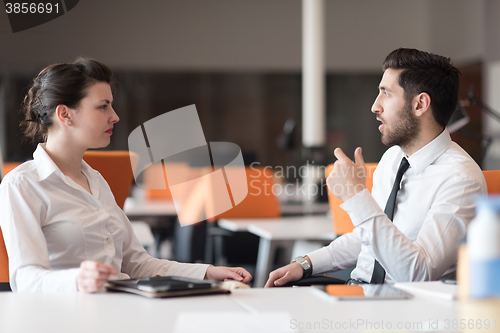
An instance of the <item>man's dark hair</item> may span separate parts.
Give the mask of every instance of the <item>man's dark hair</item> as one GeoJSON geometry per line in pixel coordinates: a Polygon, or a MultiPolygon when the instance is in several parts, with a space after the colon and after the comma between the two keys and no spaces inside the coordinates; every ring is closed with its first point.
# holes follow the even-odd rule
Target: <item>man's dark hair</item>
{"type": "Polygon", "coordinates": [[[402,70],[399,77],[399,84],[404,90],[405,99],[409,102],[416,95],[423,92],[427,93],[431,99],[431,106],[434,118],[439,125],[445,127],[456,107],[458,99],[459,79],[460,71],[452,65],[450,58],[445,57],[413,49],[400,48],[391,52],[384,61],[383,66],[384,71],[389,68],[397,70],[402,70]]]}

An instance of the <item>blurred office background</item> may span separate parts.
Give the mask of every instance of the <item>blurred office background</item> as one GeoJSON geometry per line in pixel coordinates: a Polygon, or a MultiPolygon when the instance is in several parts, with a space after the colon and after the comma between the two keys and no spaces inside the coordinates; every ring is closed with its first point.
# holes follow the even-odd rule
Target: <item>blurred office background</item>
{"type": "MultiPolygon", "coordinates": [[[[18,124],[21,119],[18,109],[32,79],[43,68],[52,63],[69,62],[79,56],[92,57],[110,65],[117,79],[114,107],[121,119],[115,128],[109,149],[126,150],[129,132],[151,118],[181,107],[196,104],[207,142],[216,141],[232,142],[241,147],[246,163],[256,162],[277,168],[298,167],[313,162],[302,147],[302,42],[302,0],[105,0],[82,0],[68,13],[43,25],[13,34],[6,13],[0,11],[0,146],[5,162],[20,162],[31,158],[35,145],[23,142],[18,124]],[[295,130],[287,137],[282,137],[286,121],[295,123],[295,130]]],[[[387,148],[380,141],[379,124],[370,110],[382,75],[382,62],[388,53],[399,47],[415,48],[450,57],[462,73],[460,99],[464,101],[473,89],[475,98],[500,111],[500,0],[325,0],[324,14],[325,54],[325,158],[317,163],[329,164],[334,161],[333,150],[341,146],[351,158],[355,147],[362,146],[366,162],[377,162],[387,148]]],[[[485,169],[500,169],[500,123],[473,105],[465,107],[471,121],[451,136],[485,169]],[[484,143],[489,143],[484,160],[484,143]]],[[[173,256],[180,261],[206,261],[205,223],[193,228],[176,228],[173,256]]],[[[250,233],[226,239],[228,248],[236,247],[238,251],[227,251],[229,263],[254,265],[259,237],[250,233]]],[[[156,255],[171,258],[170,249],[160,250],[164,239],[171,237],[173,225],[170,217],[152,223],[155,235],[156,255]]],[[[281,255],[285,260],[275,260],[274,265],[282,265],[291,259],[281,255]]],[[[295,174],[285,180],[293,183],[295,174]]]]}
{"type": "MultiPolygon", "coordinates": [[[[247,162],[257,161],[263,165],[284,166],[305,164],[305,156],[301,154],[302,62],[302,0],[175,0],[153,1],[117,0],[99,1],[82,1],[72,10],[58,19],[22,32],[12,33],[6,13],[0,13],[0,142],[6,162],[30,159],[34,146],[22,142],[18,124],[20,117],[17,111],[30,80],[46,65],[57,62],[68,62],[81,55],[95,58],[107,64],[114,70],[118,83],[115,98],[115,107],[121,119],[114,133],[110,149],[127,149],[127,135],[141,123],[165,112],[196,103],[207,141],[232,141],[241,147],[247,162]],[[282,150],[277,143],[287,118],[295,121],[294,149],[282,150]]],[[[386,148],[380,142],[378,123],[370,110],[382,74],[381,65],[387,53],[398,47],[416,48],[451,57],[462,72],[461,99],[466,99],[469,88],[473,86],[475,96],[500,111],[500,2],[493,0],[430,0],[412,1],[390,0],[327,0],[325,4],[326,76],[326,163],[334,161],[332,150],[339,145],[351,155],[356,146],[363,146],[366,161],[377,162],[386,148]]],[[[487,169],[500,169],[500,124],[483,114],[479,108],[473,106],[465,108],[472,121],[452,136],[477,160],[481,154],[481,136],[486,135],[492,138],[483,167],[487,169]]]]}

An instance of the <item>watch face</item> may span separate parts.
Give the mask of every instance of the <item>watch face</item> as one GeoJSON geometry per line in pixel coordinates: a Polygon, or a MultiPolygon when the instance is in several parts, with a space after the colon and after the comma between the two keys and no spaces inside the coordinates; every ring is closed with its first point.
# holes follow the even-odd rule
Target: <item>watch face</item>
{"type": "Polygon", "coordinates": [[[307,261],[304,257],[299,256],[299,257],[294,258],[293,261],[298,262],[296,263],[302,264],[307,261]]]}

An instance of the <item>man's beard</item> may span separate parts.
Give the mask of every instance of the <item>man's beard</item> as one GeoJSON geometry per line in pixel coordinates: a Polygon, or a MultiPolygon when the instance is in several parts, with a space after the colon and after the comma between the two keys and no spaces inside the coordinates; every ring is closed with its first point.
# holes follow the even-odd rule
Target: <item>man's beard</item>
{"type": "Polygon", "coordinates": [[[417,119],[412,112],[411,101],[406,101],[402,111],[399,114],[398,118],[394,120],[390,128],[386,124],[385,128],[385,132],[382,133],[382,137],[381,139],[383,144],[388,146],[399,145],[400,147],[404,147],[410,145],[412,141],[416,139],[418,134],[420,130],[420,124],[417,119]]]}

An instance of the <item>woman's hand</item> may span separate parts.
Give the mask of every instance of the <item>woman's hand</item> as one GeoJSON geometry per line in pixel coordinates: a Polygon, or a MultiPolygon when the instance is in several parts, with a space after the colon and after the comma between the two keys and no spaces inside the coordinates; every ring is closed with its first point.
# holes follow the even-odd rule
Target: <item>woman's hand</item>
{"type": "Polygon", "coordinates": [[[115,275],[117,274],[114,268],[109,266],[95,261],[88,260],[81,262],[80,268],[80,272],[77,278],[77,287],[78,291],[88,293],[93,293],[97,291],[104,286],[110,275],[115,275]]]}
{"type": "Polygon", "coordinates": [[[218,281],[229,281],[233,280],[238,281],[244,283],[248,283],[252,278],[251,274],[243,268],[239,267],[231,267],[217,266],[210,265],[207,270],[204,279],[218,281]]]}

